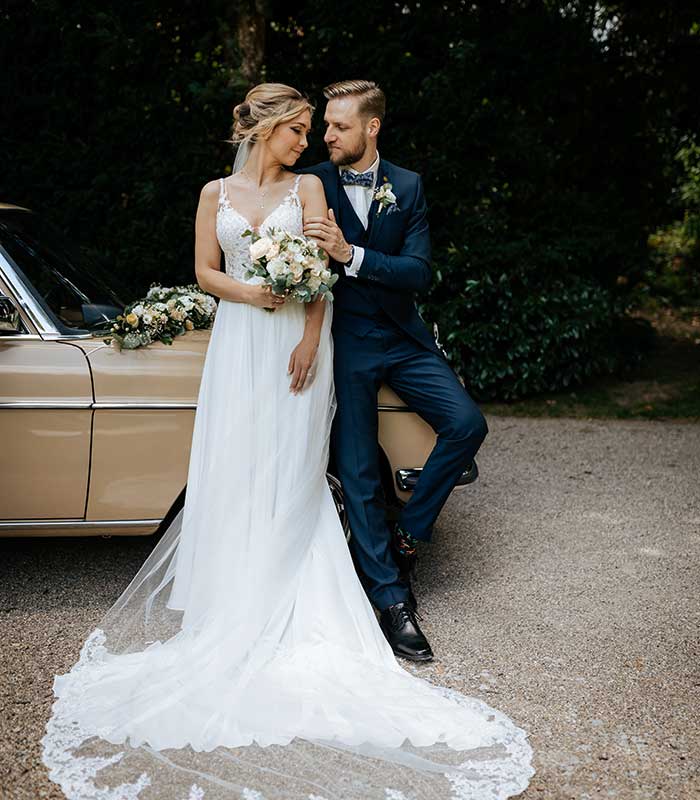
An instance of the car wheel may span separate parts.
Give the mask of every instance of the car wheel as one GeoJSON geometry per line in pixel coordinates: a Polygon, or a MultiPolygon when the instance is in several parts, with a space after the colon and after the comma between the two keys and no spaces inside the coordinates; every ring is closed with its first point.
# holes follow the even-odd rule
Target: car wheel
{"type": "Polygon", "coordinates": [[[339,480],[331,473],[327,473],[326,476],[333,500],[347,541],[351,539],[351,533],[349,523],[345,506],[342,486],[339,480]]]}

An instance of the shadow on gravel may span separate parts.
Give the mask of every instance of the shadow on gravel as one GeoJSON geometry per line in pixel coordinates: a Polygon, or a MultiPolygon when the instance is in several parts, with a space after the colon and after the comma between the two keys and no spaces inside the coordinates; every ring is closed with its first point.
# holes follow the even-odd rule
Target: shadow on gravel
{"type": "Polygon", "coordinates": [[[151,537],[116,537],[105,539],[100,537],[70,538],[47,538],[0,539],[0,611],[8,611],[20,606],[24,610],[46,610],[63,607],[93,607],[95,602],[111,604],[126,586],[152,549],[156,540],[151,537]]]}

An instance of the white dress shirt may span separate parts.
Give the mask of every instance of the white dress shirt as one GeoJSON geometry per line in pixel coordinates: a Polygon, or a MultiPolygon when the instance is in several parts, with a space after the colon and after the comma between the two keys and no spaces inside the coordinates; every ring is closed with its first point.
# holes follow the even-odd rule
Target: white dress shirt
{"type": "MultiPolygon", "coordinates": [[[[376,159],[367,171],[371,171],[373,176],[372,187],[366,187],[355,185],[342,186],[352,206],[366,230],[368,226],[369,211],[373,198],[379,167],[379,154],[377,153],[376,159]]],[[[347,276],[356,277],[364,258],[364,248],[354,245],[354,254],[351,263],[344,267],[347,276]]],[[[357,170],[344,166],[340,171],[347,169],[351,173],[359,174],[357,170]]]]}

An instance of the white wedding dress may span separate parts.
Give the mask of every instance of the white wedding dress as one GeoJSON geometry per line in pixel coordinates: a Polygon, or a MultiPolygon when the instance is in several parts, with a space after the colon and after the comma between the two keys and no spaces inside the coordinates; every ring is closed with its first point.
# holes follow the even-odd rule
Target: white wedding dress
{"type": "MultiPolygon", "coordinates": [[[[326,307],[313,381],[299,396],[289,393],[288,359],[304,333],[304,306],[289,301],[273,313],[249,305],[221,300],[218,307],[202,377],[192,443],[185,506],[99,627],[90,634],[72,671],[54,679],[55,704],[41,744],[50,776],[71,800],[215,800],[429,800],[447,798],[500,800],[523,791],[533,773],[527,736],[506,717],[480,701],[431,684],[403,669],[394,657],[356,575],[325,476],[334,399],[332,369],[331,304],[326,307]]],[[[250,240],[240,237],[249,224],[226,198],[222,185],[216,228],[229,276],[242,281],[250,240]]],[[[302,232],[302,210],[297,191],[298,180],[282,202],[261,225],[302,232]]]]}

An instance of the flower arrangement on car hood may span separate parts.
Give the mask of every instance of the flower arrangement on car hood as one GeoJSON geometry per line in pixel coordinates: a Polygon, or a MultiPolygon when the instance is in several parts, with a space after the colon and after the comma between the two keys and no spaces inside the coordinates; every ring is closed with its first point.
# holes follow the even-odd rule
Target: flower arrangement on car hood
{"type": "Polygon", "coordinates": [[[215,299],[210,295],[202,291],[197,284],[182,286],[168,287],[152,284],[145,297],[127,306],[112,326],[110,336],[103,341],[117,349],[135,349],[155,341],[171,344],[174,337],[183,334],[188,330],[208,328],[212,323],[217,307],[215,299]]]}
{"type": "MultiPolygon", "coordinates": [[[[281,229],[270,228],[268,234],[263,236],[250,230],[243,231],[242,237],[251,237],[250,253],[251,263],[245,273],[246,281],[269,285],[273,293],[290,297],[299,302],[309,303],[321,296],[332,302],[333,296],[331,289],[338,277],[329,270],[326,256],[315,241],[302,235],[296,235],[281,229]]],[[[276,309],[264,309],[271,312],[276,309]]]]}

